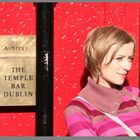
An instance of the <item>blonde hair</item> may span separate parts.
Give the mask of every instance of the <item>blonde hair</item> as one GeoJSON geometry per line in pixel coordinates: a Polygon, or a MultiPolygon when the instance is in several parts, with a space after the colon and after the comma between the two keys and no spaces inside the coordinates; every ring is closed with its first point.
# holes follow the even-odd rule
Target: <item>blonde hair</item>
{"type": "Polygon", "coordinates": [[[113,45],[116,45],[116,47],[113,53],[112,54],[110,61],[106,64],[110,64],[118,50],[125,44],[130,42],[134,43],[134,47],[135,45],[135,41],[133,37],[128,33],[121,29],[114,26],[104,26],[106,27],[101,27],[91,30],[88,35],[85,44],[84,52],[85,58],[85,66],[89,71],[92,77],[93,77],[96,79],[97,79],[101,72],[101,65],[105,57],[110,49],[113,45]]]}

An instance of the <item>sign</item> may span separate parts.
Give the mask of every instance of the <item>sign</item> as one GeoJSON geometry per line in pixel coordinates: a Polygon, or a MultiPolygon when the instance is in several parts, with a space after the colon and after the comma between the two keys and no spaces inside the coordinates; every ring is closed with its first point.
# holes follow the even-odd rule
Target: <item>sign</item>
{"type": "Polygon", "coordinates": [[[20,106],[31,105],[35,105],[35,97],[36,77],[35,75],[36,71],[36,67],[35,63],[36,59],[36,37],[32,35],[30,36],[15,36],[11,35],[13,36],[0,36],[0,106],[20,106]]]}

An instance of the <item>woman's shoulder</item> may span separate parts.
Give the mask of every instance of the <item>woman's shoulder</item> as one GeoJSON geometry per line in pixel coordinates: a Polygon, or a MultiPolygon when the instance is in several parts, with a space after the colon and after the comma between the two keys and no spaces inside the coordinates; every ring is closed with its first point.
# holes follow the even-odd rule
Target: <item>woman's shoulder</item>
{"type": "Polygon", "coordinates": [[[72,109],[71,108],[75,109],[79,108],[77,109],[81,108],[83,110],[90,111],[97,110],[95,109],[97,108],[92,105],[91,104],[82,94],[79,94],[75,97],[68,103],[67,108],[68,108],[72,109]]]}
{"type": "Polygon", "coordinates": [[[69,102],[64,111],[64,114],[65,118],[70,118],[68,117],[75,115],[73,116],[79,117],[83,117],[83,116],[87,118],[89,121],[90,119],[90,111],[88,107],[75,97],[76,98],[74,98],[69,102]]]}
{"type": "Polygon", "coordinates": [[[89,109],[87,104],[78,99],[78,96],[74,97],[67,105],[65,111],[79,111],[89,109]]]}

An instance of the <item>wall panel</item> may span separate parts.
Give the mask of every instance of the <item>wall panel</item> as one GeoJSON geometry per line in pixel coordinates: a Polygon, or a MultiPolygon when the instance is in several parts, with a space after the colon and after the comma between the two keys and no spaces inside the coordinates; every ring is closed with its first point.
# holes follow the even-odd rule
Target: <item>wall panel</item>
{"type": "Polygon", "coordinates": [[[131,33],[136,37],[137,45],[137,50],[136,55],[131,73],[129,74],[128,79],[129,84],[135,86],[139,87],[139,27],[139,3],[131,3],[127,2],[123,3],[103,2],[98,3],[98,2],[72,2],[68,3],[57,3],[55,8],[54,21],[54,135],[67,135],[67,130],[65,124],[63,113],[64,109],[67,104],[73,97],[77,95],[80,90],[80,81],[83,71],[83,45],[87,34],[89,30],[98,26],[109,25],[115,25],[125,29],[131,33]]]}
{"type": "MultiPolygon", "coordinates": [[[[35,31],[36,25],[36,21],[35,8],[33,4],[34,3],[27,2],[29,3],[23,2],[1,2],[0,5],[0,35],[16,35],[20,36],[25,35],[35,35],[36,33],[36,29],[35,31]]],[[[0,136],[34,136],[35,134],[35,112],[33,111],[29,112],[27,107],[27,112],[24,108],[24,110],[20,109],[16,112],[15,110],[12,110],[11,111],[9,107],[4,108],[6,109],[0,107],[0,136]]]]}

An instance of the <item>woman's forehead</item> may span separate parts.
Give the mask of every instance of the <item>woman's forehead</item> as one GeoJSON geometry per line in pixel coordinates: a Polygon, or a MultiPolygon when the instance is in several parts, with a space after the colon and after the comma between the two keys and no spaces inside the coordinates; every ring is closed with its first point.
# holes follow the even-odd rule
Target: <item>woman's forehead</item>
{"type": "Polygon", "coordinates": [[[118,52],[117,50],[116,55],[123,54],[130,54],[130,55],[134,53],[134,43],[130,42],[131,43],[127,43],[121,46],[119,46],[116,44],[112,46],[111,47],[108,52],[107,55],[110,56],[111,56],[117,48],[118,52]]]}
{"type": "Polygon", "coordinates": [[[128,55],[129,56],[134,54],[134,50],[135,46],[134,48],[134,43],[131,42],[131,43],[124,44],[117,52],[116,55],[128,55]]]}

